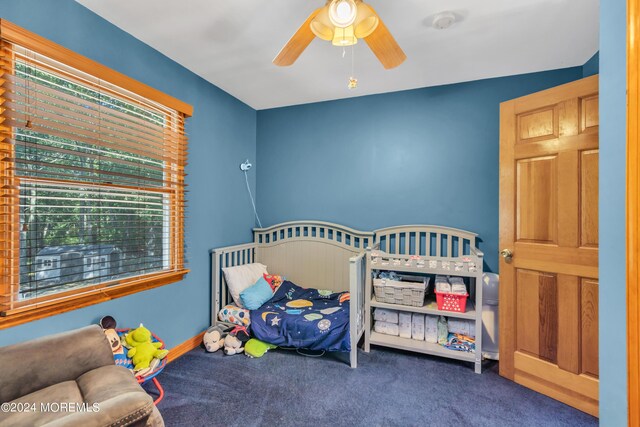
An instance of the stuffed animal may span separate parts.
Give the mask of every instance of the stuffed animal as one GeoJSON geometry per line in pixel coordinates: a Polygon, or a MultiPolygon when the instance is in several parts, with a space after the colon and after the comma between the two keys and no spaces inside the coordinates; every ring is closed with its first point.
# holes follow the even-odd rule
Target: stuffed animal
{"type": "Polygon", "coordinates": [[[235,326],[229,333],[229,334],[237,337],[241,342],[245,343],[249,341],[250,340],[250,336],[248,331],[246,327],[242,326],[235,326]]]}
{"type": "Polygon", "coordinates": [[[277,348],[277,346],[269,343],[264,342],[254,338],[252,338],[245,344],[245,354],[252,358],[259,358],[263,356],[268,350],[277,348]]]}
{"type": "Polygon", "coordinates": [[[151,332],[141,324],[138,328],[132,330],[126,335],[125,340],[127,344],[130,348],[127,354],[128,357],[131,358],[134,365],[134,371],[138,371],[149,367],[153,358],[162,359],[168,354],[168,350],[161,350],[162,343],[158,342],[152,342],[151,337],[151,332]]]}
{"type": "Polygon", "coordinates": [[[225,355],[232,355],[244,352],[243,343],[239,338],[234,335],[227,335],[224,341],[224,351],[225,355]]]}
{"type": "Polygon", "coordinates": [[[116,330],[117,324],[116,320],[111,316],[105,316],[100,321],[100,325],[103,329],[113,353],[115,365],[123,366],[128,369],[132,368],[131,362],[126,353],[121,341],[121,337],[116,330]]]}
{"type": "Polygon", "coordinates": [[[120,337],[115,329],[105,329],[104,332],[111,347],[113,355],[119,354],[123,354],[123,349],[120,337]]]}
{"type": "Polygon", "coordinates": [[[238,354],[244,351],[243,345],[250,340],[249,332],[248,334],[246,327],[241,326],[237,326],[232,330],[231,330],[225,339],[224,346],[224,353],[227,355],[231,355],[238,354]]]}
{"type": "Polygon", "coordinates": [[[124,352],[120,338],[116,330],[117,323],[115,319],[111,316],[106,316],[101,319],[99,324],[103,329],[111,348],[114,355],[123,354],[124,352]]]}
{"type": "Polygon", "coordinates": [[[203,343],[205,347],[207,352],[215,352],[224,346],[224,338],[227,334],[227,330],[221,325],[217,325],[209,328],[205,333],[203,339],[203,343]]]}

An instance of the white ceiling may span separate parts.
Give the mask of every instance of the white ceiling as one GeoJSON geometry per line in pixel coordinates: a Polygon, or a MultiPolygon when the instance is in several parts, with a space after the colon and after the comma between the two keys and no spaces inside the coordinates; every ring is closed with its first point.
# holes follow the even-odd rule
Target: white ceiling
{"type": "Polygon", "coordinates": [[[362,39],[355,47],[355,74],[360,86],[353,92],[346,88],[351,69],[350,47],[343,60],[342,49],[316,38],[292,67],[280,68],[270,62],[313,10],[323,4],[324,0],[88,0],[76,0],[109,21],[256,109],[263,109],[431,86],[582,65],[598,50],[599,0],[369,0],[408,56],[407,61],[396,69],[385,71],[362,39]],[[453,11],[460,20],[447,30],[436,30],[431,26],[432,16],[443,11],[453,11]]]}

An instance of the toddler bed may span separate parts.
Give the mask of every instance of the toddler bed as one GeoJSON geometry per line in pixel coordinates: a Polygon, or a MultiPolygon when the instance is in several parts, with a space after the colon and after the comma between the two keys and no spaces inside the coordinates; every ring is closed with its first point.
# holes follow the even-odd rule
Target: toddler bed
{"type": "Polygon", "coordinates": [[[211,250],[212,262],[212,324],[221,323],[218,316],[221,311],[227,320],[251,326],[252,333],[258,338],[280,346],[319,350],[349,352],[351,368],[357,367],[357,344],[364,332],[365,249],[373,242],[373,233],[358,231],[341,225],[318,221],[296,221],[275,225],[271,227],[254,229],[254,242],[246,244],[211,250]],[[233,306],[232,302],[238,300],[237,292],[229,288],[222,269],[243,266],[260,269],[260,264],[271,274],[277,274],[287,278],[269,299],[258,308],[249,311],[233,306]]]}
{"type": "Polygon", "coordinates": [[[349,325],[350,303],[350,296],[348,292],[336,293],[326,290],[306,289],[286,280],[276,291],[271,299],[259,308],[251,311],[251,332],[257,339],[282,347],[290,347],[312,350],[349,352],[351,348],[349,325]]]}

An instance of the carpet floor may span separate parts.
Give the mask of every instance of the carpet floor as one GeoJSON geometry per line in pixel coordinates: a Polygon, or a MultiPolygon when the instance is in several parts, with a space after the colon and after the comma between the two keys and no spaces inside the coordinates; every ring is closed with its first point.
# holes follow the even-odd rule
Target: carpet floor
{"type": "MultiPolygon", "coordinates": [[[[188,353],[166,367],[158,377],[165,390],[165,398],[158,406],[167,426],[436,426],[596,426],[598,419],[498,376],[496,362],[488,362],[482,375],[475,374],[470,364],[417,354],[375,347],[369,354],[359,351],[358,369],[352,369],[343,361],[332,355],[316,358],[306,357],[287,350],[270,351],[261,359],[251,359],[243,355],[225,356],[220,351],[210,354],[199,348],[188,353]]],[[[154,385],[144,385],[150,391],[154,385]]]]}

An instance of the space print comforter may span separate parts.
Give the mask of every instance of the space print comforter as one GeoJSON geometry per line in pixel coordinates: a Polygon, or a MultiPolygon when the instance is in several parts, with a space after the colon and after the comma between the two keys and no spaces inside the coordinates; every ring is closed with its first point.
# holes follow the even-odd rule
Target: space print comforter
{"type": "Polygon", "coordinates": [[[271,299],[258,309],[251,311],[251,332],[258,339],[278,346],[330,351],[350,351],[350,336],[349,327],[350,299],[349,292],[335,293],[328,291],[302,288],[286,280],[276,291],[271,299]]]}

